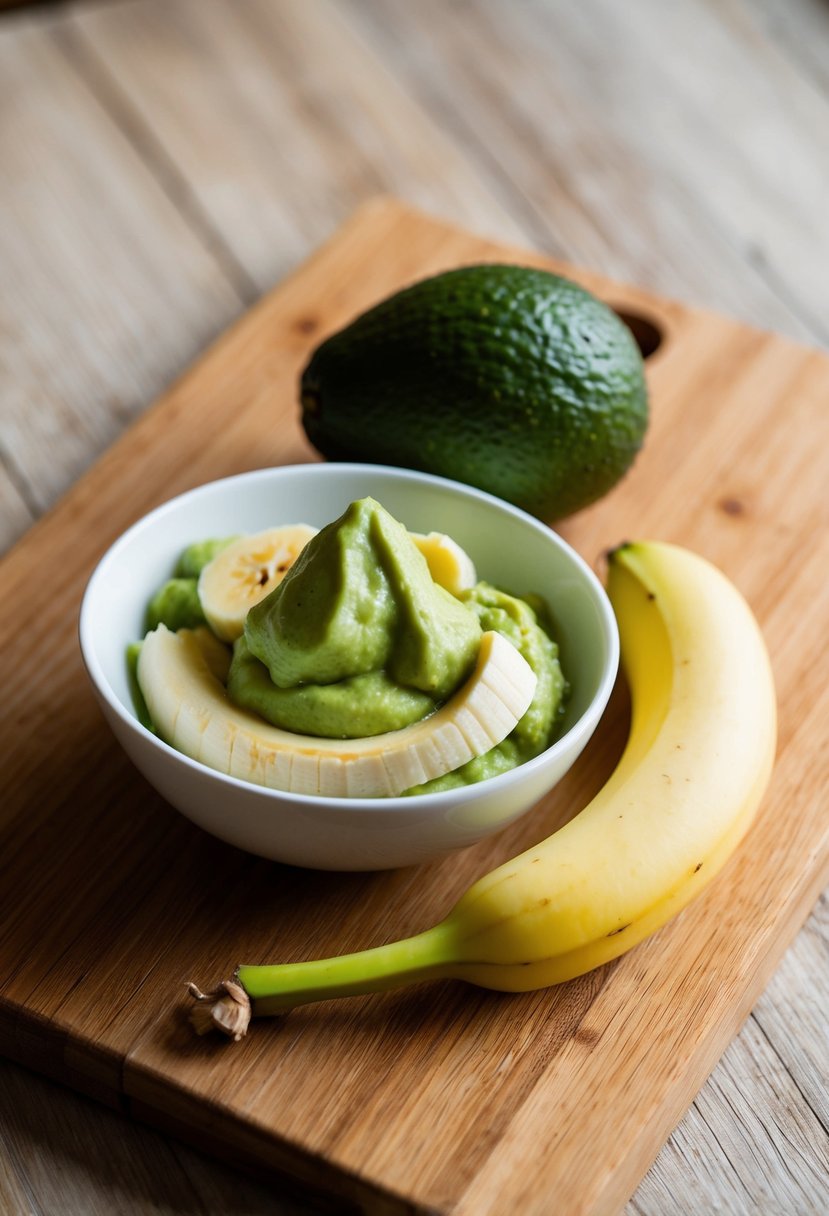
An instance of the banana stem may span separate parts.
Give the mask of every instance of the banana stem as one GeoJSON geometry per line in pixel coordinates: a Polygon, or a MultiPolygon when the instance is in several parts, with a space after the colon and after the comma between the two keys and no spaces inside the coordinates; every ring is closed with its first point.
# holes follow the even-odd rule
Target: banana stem
{"type": "Polygon", "coordinates": [[[449,920],[415,936],[357,953],[325,959],[284,964],[238,967],[232,980],[224,981],[214,990],[204,993],[193,983],[187,985],[194,1003],[189,1020],[199,1035],[218,1030],[237,1041],[246,1034],[251,1017],[275,1015],[301,1005],[332,998],[386,991],[413,983],[452,976],[454,961],[454,932],[449,920]]]}
{"type": "Polygon", "coordinates": [[[285,1011],[299,1005],[332,998],[385,991],[416,982],[449,976],[452,964],[450,927],[444,922],[415,936],[360,952],[328,959],[273,965],[239,967],[234,978],[251,999],[253,1016],[266,1016],[285,1011]]]}

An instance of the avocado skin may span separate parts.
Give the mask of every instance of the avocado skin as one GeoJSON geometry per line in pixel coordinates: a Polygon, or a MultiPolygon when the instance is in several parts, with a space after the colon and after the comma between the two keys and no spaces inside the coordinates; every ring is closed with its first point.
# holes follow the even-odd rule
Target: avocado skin
{"type": "Polygon", "coordinates": [[[568,515],[604,495],[629,468],[642,444],[649,419],[642,357],[631,333],[614,312],[572,281],[535,268],[497,264],[466,267],[426,279],[378,304],[316,348],[301,379],[302,422],[310,442],[326,458],[401,465],[463,481],[491,492],[547,520],[568,515]]]}

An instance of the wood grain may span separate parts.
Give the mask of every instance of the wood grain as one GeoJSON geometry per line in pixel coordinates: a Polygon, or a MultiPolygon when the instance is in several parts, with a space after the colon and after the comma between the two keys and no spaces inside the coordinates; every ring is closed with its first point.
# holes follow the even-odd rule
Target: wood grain
{"type": "MultiPolygon", "coordinates": [[[[140,1115],[210,1145],[258,1158],[378,1211],[545,1212],[553,1194],[562,1213],[612,1212],[624,1201],[739,1026],[826,879],[829,838],[816,801],[826,762],[815,752],[815,730],[829,708],[826,674],[814,655],[826,612],[826,542],[813,533],[825,473],[819,447],[801,436],[819,434],[829,372],[825,355],[587,274],[579,278],[614,304],[657,322],[665,341],[648,365],[655,410],[648,445],[633,474],[607,499],[567,523],[561,531],[590,559],[621,535],[654,534],[686,543],[716,560],[747,594],[765,627],[775,661],[781,708],[780,750],[772,794],[745,848],[707,895],[666,930],[610,968],[547,993],[507,999],[449,984],[301,1011],[261,1029],[232,1052],[194,1039],[180,1019],[183,977],[221,975],[236,958],[311,956],[360,945],[412,931],[441,915],[475,875],[552,829],[598,787],[618,751],[623,723],[618,706],[560,790],[520,825],[444,864],[386,875],[325,877],[284,871],[217,844],[168,812],[129,769],[101,725],[78,673],[70,606],[102,545],[149,505],[190,484],[255,465],[308,458],[294,406],[295,377],[311,341],[379,297],[422,274],[480,258],[545,259],[479,241],[382,201],[362,210],[334,241],[242,321],[119,442],[5,561],[2,575],[12,590],[25,584],[67,527],[77,536],[73,556],[17,648],[16,662],[32,669],[31,651],[48,635],[54,658],[48,687],[11,679],[7,713],[28,716],[27,737],[18,732],[3,857],[9,905],[0,942],[6,962],[1,1025],[5,1051],[99,1097],[126,1101],[140,1115]],[[40,791],[43,754],[30,727],[66,707],[49,749],[56,788],[40,791]],[[797,425],[783,425],[780,400],[793,401],[797,425]]],[[[20,628],[10,613],[5,642],[20,628]]]]}
{"type": "Polygon", "coordinates": [[[759,0],[757,8],[765,32],[779,53],[787,58],[793,70],[812,85],[824,99],[829,98],[829,64],[823,50],[829,41],[829,11],[823,0],[804,0],[795,7],[783,0],[759,0]]]}
{"type": "Polygon", "coordinates": [[[25,489],[28,510],[40,513],[57,498],[180,368],[181,350],[197,352],[239,312],[241,300],[62,53],[41,35],[36,19],[19,20],[15,40],[0,36],[0,160],[4,166],[0,242],[3,288],[0,304],[0,364],[3,368],[2,456],[13,484],[3,495],[13,509],[3,519],[8,537],[28,519],[13,496],[25,489]],[[19,238],[24,229],[33,233],[35,250],[19,238]],[[149,311],[140,302],[150,293],[155,303],[149,311]],[[38,87],[47,78],[49,90],[38,87]]]}
{"type": "Polygon", "coordinates": [[[139,141],[150,136],[160,143],[164,162],[191,199],[197,198],[205,217],[259,292],[268,288],[295,263],[292,250],[316,246],[369,192],[404,192],[418,206],[441,206],[462,223],[487,232],[495,225],[506,238],[518,239],[522,230],[478,178],[472,166],[427,119],[394,76],[364,44],[339,6],[329,0],[283,0],[277,7],[267,0],[248,0],[230,8],[197,0],[179,0],[171,20],[168,3],[153,1],[114,10],[95,8],[79,14],[67,43],[139,141]],[[198,109],[180,106],[182,72],[193,95],[202,99],[198,109]],[[163,63],[175,64],[175,71],[158,70],[163,63]],[[109,65],[118,59],[117,79],[109,65]],[[340,184],[332,197],[331,179],[340,184]]]}
{"type": "Polygon", "coordinates": [[[732,1216],[753,1216],[757,1213],[819,1213],[825,1208],[829,1158],[824,1125],[807,1106],[800,1103],[791,1075],[782,1065],[753,1018],[748,1020],[744,1030],[726,1052],[716,1074],[700,1094],[691,1110],[668,1144],[659,1178],[628,1206],[638,1216],[664,1216],[664,1212],[687,1214],[722,1211],[732,1216]],[[740,1088],[735,1078],[751,1075],[777,1130],[775,1137],[767,1135],[757,1108],[732,1097],[740,1088]],[[723,1150],[734,1167],[729,1172],[715,1166],[718,1156],[723,1150]],[[694,1161],[700,1157],[708,1163],[705,1170],[694,1169],[694,1161]],[[693,1190],[689,1190],[686,1179],[692,1170],[696,1180],[693,1190]]]}
{"type": "Polygon", "coordinates": [[[115,1116],[96,1103],[78,1097],[12,1065],[7,1065],[0,1105],[0,1143],[4,1150],[0,1158],[0,1202],[4,1213],[33,1212],[40,1216],[78,1211],[90,1216],[140,1216],[148,1210],[170,1216],[201,1216],[212,1212],[244,1211],[247,1216],[302,1216],[311,1210],[299,1199],[288,1196],[283,1199],[251,1180],[145,1128],[117,1116],[132,1134],[113,1143],[107,1131],[115,1116]],[[109,1140],[108,1152],[101,1153],[101,1145],[109,1140]],[[94,1183],[90,1186],[90,1162],[94,1183]]]}
{"type": "Polygon", "coordinates": [[[773,42],[734,38],[721,12],[705,4],[662,5],[658,0],[642,0],[629,12],[608,0],[577,6],[529,2],[520,20],[505,20],[501,0],[454,4],[447,10],[436,0],[413,6],[394,0],[380,6],[348,0],[355,20],[370,31],[385,57],[395,58],[406,81],[438,124],[464,150],[472,148],[493,191],[517,193],[522,219],[534,242],[552,254],[652,288],[690,301],[723,309],[752,322],[825,343],[829,337],[823,322],[825,291],[816,268],[829,254],[818,212],[810,213],[806,228],[793,221],[792,208],[808,206],[809,192],[796,203],[776,172],[784,156],[795,181],[813,181],[827,166],[827,104],[775,53],[773,42]],[[782,143],[775,128],[789,125],[793,133],[782,143]],[[764,70],[750,70],[752,54],[764,70]],[[798,280],[784,292],[780,280],[798,280]],[[791,257],[779,256],[784,241],[791,257]],[[430,36],[439,23],[441,38],[430,36]]]}
{"type": "Polygon", "coordinates": [[[26,501],[27,482],[18,480],[14,470],[0,466],[0,551],[4,551],[20,535],[32,524],[37,514],[37,508],[26,501]]]}

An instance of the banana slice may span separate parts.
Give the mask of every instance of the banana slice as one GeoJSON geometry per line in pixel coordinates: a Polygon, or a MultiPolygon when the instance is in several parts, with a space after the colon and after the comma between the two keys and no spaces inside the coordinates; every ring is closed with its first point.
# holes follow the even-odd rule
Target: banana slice
{"type": "Polygon", "coordinates": [[[433,580],[454,595],[474,587],[478,581],[475,566],[470,556],[450,537],[445,534],[437,532],[422,534],[411,532],[410,536],[427,561],[433,580]]]}
{"type": "Polygon", "coordinates": [[[232,649],[217,639],[210,629],[204,626],[200,626],[193,630],[204,659],[209,671],[223,686],[227,685],[232,655],[232,649]]]}
{"type": "Polygon", "coordinates": [[[204,616],[214,633],[223,641],[232,642],[242,634],[246,616],[250,608],[263,599],[279,584],[306,544],[317,533],[317,529],[304,523],[273,528],[255,534],[243,536],[230,544],[204,567],[199,577],[198,594],[204,616]]]}
{"type": "Polygon", "coordinates": [[[501,742],[526,712],[534,694],[537,678],[525,659],[502,635],[492,631],[483,633],[477,664],[470,678],[441,709],[418,723],[398,731],[358,740],[335,740],[295,734],[273,727],[234,705],[209,664],[199,632],[183,629],[174,634],[162,625],[144,639],[138,664],[138,680],[155,728],[166,741],[190,757],[232,776],[271,788],[306,794],[350,797],[389,797],[453,770],[501,742]]]}

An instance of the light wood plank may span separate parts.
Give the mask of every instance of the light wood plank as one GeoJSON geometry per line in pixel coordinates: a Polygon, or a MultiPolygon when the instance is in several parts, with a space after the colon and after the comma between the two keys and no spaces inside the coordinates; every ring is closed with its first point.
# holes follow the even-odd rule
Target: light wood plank
{"type": "Polygon", "coordinates": [[[824,893],[804,928],[785,955],[748,1021],[688,1113],[666,1143],[627,1208],[624,1216],[694,1216],[702,1210],[749,1216],[759,1211],[793,1216],[829,1207],[826,1178],[819,1204],[814,1204],[814,1168],[825,1158],[829,1119],[826,1079],[829,1074],[829,1027],[825,1010],[829,1007],[829,959],[827,897],[824,893]],[[762,1204],[750,1202],[751,1190],[741,1180],[759,1145],[785,1158],[786,1166],[764,1177],[769,1194],[762,1204]],[[815,1142],[814,1146],[794,1153],[787,1151],[790,1137],[798,1138],[804,1125],[815,1142]],[[735,1144],[733,1130],[724,1129],[723,1122],[741,1129],[735,1144]],[[750,1127],[745,1112],[751,1112],[750,1127]]]}
{"type": "Polygon", "coordinates": [[[753,0],[750,9],[754,22],[761,25],[769,41],[775,45],[780,53],[788,57],[795,72],[803,79],[813,81],[827,98],[829,98],[829,10],[823,0],[798,0],[794,3],[789,0],[753,0]]]}
{"type": "Polygon", "coordinates": [[[35,513],[24,498],[20,487],[23,483],[10,477],[6,469],[0,467],[0,553],[4,552],[34,521],[35,513]]]}
{"type": "Polygon", "coordinates": [[[809,210],[829,158],[825,154],[826,113],[796,78],[767,81],[764,55],[756,66],[715,20],[689,0],[676,6],[649,0],[624,10],[609,0],[580,5],[550,0],[506,8],[501,0],[482,0],[445,6],[434,0],[411,6],[403,0],[348,0],[350,13],[369,30],[380,55],[393,60],[423,104],[462,145],[473,149],[483,174],[509,182],[531,211],[534,241],[576,262],[797,336],[829,339],[822,319],[823,281],[817,267],[826,260],[827,239],[818,210],[809,210]],[[784,112],[772,121],[773,147],[784,154],[805,216],[799,230],[784,206],[789,179],[777,179],[762,157],[729,142],[731,128],[747,139],[740,126],[778,109],[775,90],[785,91],[784,112]],[[721,82],[716,114],[706,102],[709,80],[721,82]],[[777,266],[777,250],[781,239],[795,265],[777,266]],[[801,108],[823,126],[802,130],[801,108]],[[792,138],[781,143],[787,122],[792,125],[792,138]],[[764,256],[780,281],[769,275],[764,256]]]}
{"type": "Polygon", "coordinates": [[[220,1212],[233,1216],[302,1216],[312,1210],[300,1200],[282,1199],[272,1186],[246,1179],[243,1175],[136,1124],[127,1125],[123,1118],[2,1060],[0,1066],[0,1140],[6,1160],[0,1155],[0,1203],[5,1216],[31,1212],[36,1216],[145,1216],[149,1211],[164,1216],[206,1216],[220,1212]],[[13,1167],[26,1178],[26,1190],[15,1180],[13,1167]]]}
{"type": "Polygon", "coordinates": [[[625,1212],[629,1216],[697,1216],[700,1212],[747,1216],[763,1213],[793,1216],[797,1213],[821,1213],[829,1208],[829,1143],[824,1126],[802,1102],[789,1074],[752,1019],[726,1053],[711,1082],[706,1086],[660,1159],[660,1169],[650,1173],[625,1212]]]}
{"type": "MultiPolygon", "coordinates": [[[[829,196],[829,100],[798,72],[765,34],[746,0],[662,6],[655,0],[645,0],[624,15],[625,33],[642,56],[623,73],[624,88],[636,91],[642,105],[656,90],[666,103],[651,107],[648,126],[632,128],[641,157],[653,146],[674,154],[669,164],[680,189],[704,195],[710,215],[736,248],[740,248],[801,314],[815,336],[829,346],[829,331],[825,319],[826,283],[822,268],[829,263],[829,236],[812,200],[829,196]],[[667,38],[685,52],[667,61],[661,52],[667,38]]],[[[603,0],[600,19],[607,22],[610,40],[621,36],[620,10],[603,0]]]]}
{"type": "MultiPolygon", "coordinates": [[[[240,300],[219,269],[49,37],[49,19],[19,17],[0,24],[0,158],[4,171],[0,209],[0,263],[3,267],[3,292],[0,301],[0,364],[3,368],[3,444],[37,508],[44,509],[67,487],[195,353],[239,311],[240,300]]],[[[16,525],[10,518],[7,540],[25,521],[18,516],[16,525]]]]}
{"type": "Polygon", "coordinates": [[[829,900],[826,892],[817,905],[806,926],[782,961],[766,992],[761,996],[753,1017],[788,1070],[802,1097],[829,1134],[829,1091],[826,1086],[829,1072],[829,900]]]}
{"type": "Polygon", "coordinates": [[[261,290],[269,286],[366,198],[386,190],[482,231],[499,231],[508,239],[525,235],[504,206],[490,194],[475,170],[399,85],[392,70],[361,41],[343,7],[328,0],[239,1],[231,6],[220,0],[145,0],[79,12],[74,21],[76,55],[119,107],[153,136],[245,271],[261,290]]]}

